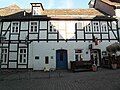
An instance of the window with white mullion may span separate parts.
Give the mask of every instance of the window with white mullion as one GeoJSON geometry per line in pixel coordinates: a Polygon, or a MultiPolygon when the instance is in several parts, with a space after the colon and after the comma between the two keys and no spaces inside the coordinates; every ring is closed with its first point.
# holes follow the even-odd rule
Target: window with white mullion
{"type": "Polygon", "coordinates": [[[11,29],[11,33],[19,33],[19,22],[12,22],[11,29]]]}
{"type": "Polygon", "coordinates": [[[91,24],[93,24],[93,32],[100,32],[100,27],[98,26],[100,26],[99,23],[100,22],[95,22],[95,21],[91,24]]]}
{"type": "Polygon", "coordinates": [[[78,61],[82,61],[83,59],[83,53],[82,49],[75,49],[75,60],[78,61]]]}
{"type": "Polygon", "coordinates": [[[108,22],[101,22],[101,32],[108,32],[107,23],[108,22]]]}
{"type": "Polygon", "coordinates": [[[88,32],[92,32],[91,26],[90,22],[89,24],[85,26],[85,31],[88,32]]]}
{"type": "Polygon", "coordinates": [[[30,28],[29,32],[32,33],[38,33],[38,22],[36,21],[31,21],[30,24],[30,28]]]}
{"type": "Polygon", "coordinates": [[[57,29],[56,31],[57,27],[57,22],[49,22],[49,32],[57,32],[57,29]]]}
{"type": "Polygon", "coordinates": [[[21,48],[20,50],[19,48],[19,64],[26,64],[27,62],[27,49],[25,49],[21,48]]]}

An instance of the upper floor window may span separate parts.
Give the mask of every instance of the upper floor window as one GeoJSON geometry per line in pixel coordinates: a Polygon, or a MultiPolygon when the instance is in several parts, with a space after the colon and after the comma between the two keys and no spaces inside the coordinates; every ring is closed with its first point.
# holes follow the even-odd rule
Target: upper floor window
{"type": "Polygon", "coordinates": [[[38,31],[38,22],[36,21],[31,21],[30,24],[30,33],[37,33],[38,31]]]}
{"type": "Polygon", "coordinates": [[[101,32],[108,32],[107,23],[103,22],[101,22],[101,32]]]}
{"type": "Polygon", "coordinates": [[[42,5],[42,3],[31,3],[32,7],[32,15],[41,15],[41,11],[45,10],[44,9],[42,5]]]}
{"type": "Polygon", "coordinates": [[[49,22],[49,32],[57,32],[56,27],[56,23],[54,22],[50,23],[52,22],[49,22]]]}
{"type": "Polygon", "coordinates": [[[27,62],[27,49],[25,48],[20,48],[19,51],[19,64],[26,64],[27,62]]]}
{"type": "Polygon", "coordinates": [[[83,25],[85,32],[91,33],[92,31],[92,26],[91,21],[85,21],[84,20],[83,25]]]}
{"type": "Polygon", "coordinates": [[[92,32],[91,23],[87,24],[85,27],[85,31],[88,32],[92,32]]]}
{"type": "Polygon", "coordinates": [[[99,22],[93,22],[93,32],[99,32],[100,31],[99,26],[99,22]]]}
{"type": "Polygon", "coordinates": [[[12,22],[11,29],[11,33],[19,33],[19,22],[12,22]]]}
{"type": "Polygon", "coordinates": [[[2,58],[1,56],[2,62],[2,64],[7,64],[8,58],[8,49],[7,48],[3,48],[1,54],[2,52],[2,58]]]}
{"type": "Polygon", "coordinates": [[[40,15],[40,7],[33,7],[33,15],[40,15]]]}
{"type": "Polygon", "coordinates": [[[107,30],[107,29],[106,25],[102,25],[102,27],[101,25],[102,31],[106,32],[107,30]]]}

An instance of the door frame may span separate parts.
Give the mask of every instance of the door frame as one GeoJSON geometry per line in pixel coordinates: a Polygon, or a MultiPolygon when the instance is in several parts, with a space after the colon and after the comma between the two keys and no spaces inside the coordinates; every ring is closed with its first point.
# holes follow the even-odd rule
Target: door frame
{"type": "Polygon", "coordinates": [[[100,66],[102,65],[101,56],[101,50],[99,49],[91,49],[90,52],[90,57],[92,52],[93,51],[97,51],[99,59],[98,58],[99,64],[98,66],[100,66]]]}
{"type": "Polygon", "coordinates": [[[60,49],[56,50],[56,69],[60,69],[58,68],[57,67],[57,52],[64,51],[66,54],[66,62],[65,60],[66,64],[66,69],[68,69],[68,51],[65,49],[60,49]]]}

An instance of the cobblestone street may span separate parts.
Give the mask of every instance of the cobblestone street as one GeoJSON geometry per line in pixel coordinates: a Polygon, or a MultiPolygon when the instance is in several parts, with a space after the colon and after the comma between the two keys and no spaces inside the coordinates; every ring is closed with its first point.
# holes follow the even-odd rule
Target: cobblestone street
{"type": "Polygon", "coordinates": [[[68,71],[57,71],[49,73],[50,72],[34,71],[30,71],[24,72],[26,71],[16,72],[2,72],[0,76],[0,90],[120,90],[120,69],[115,70],[100,68],[99,69],[97,72],[86,71],[88,72],[75,72],[75,73],[68,71]]]}

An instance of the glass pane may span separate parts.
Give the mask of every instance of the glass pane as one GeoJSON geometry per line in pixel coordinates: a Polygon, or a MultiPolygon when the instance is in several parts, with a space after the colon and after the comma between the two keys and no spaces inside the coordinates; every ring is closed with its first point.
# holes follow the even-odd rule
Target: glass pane
{"type": "Polygon", "coordinates": [[[75,60],[78,61],[78,55],[75,55],[75,60]]]}
{"type": "Polygon", "coordinates": [[[4,62],[6,63],[7,61],[7,55],[5,54],[4,62]]]}
{"type": "Polygon", "coordinates": [[[12,27],[12,32],[14,32],[15,27],[12,27]]]}
{"type": "Polygon", "coordinates": [[[49,64],[49,57],[47,55],[45,58],[45,64],[49,64]]]}
{"type": "Polygon", "coordinates": [[[26,57],[26,54],[24,54],[24,57],[26,57]]]}
{"type": "Polygon", "coordinates": [[[20,55],[20,63],[22,63],[22,55],[20,55]]]}
{"type": "Polygon", "coordinates": [[[7,49],[5,49],[5,53],[7,53],[7,49]]]}
{"type": "Polygon", "coordinates": [[[26,59],[25,58],[23,62],[26,63],[26,59]]]}
{"type": "Polygon", "coordinates": [[[24,50],[20,49],[20,53],[23,53],[23,51],[24,50]]]}
{"type": "Polygon", "coordinates": [[[24,49],[24,53],[26,53],[26,49],[24,49]]]}
{"type": "Polygon", "coordinates": [[[35,33],[37,30],[37,26],[35,26],[35,33]]]}

